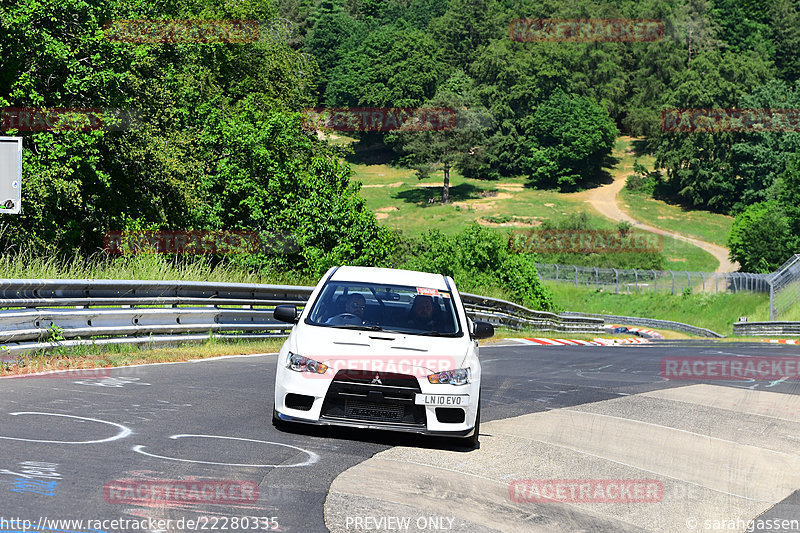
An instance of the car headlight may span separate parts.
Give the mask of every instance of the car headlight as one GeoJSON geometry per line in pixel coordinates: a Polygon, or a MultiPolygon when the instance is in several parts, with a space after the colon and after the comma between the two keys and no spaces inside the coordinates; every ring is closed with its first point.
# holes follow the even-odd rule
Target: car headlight
{"type": "Polygon", "coordinates": [[[319,374],[323,374],[327,371],[328,366],[315,360],[300,356],[289,351],[287,361],[287,368],[299,372],[307,372],[319,374]]]}
{"type": "Polygon", "coordinates": [[[436,373],[428,376],[428,381],[433,384],[440,384],[463,385],[467,384],[471,382],[471,368],[464,368],[462,369],[450,370],[436,373]]]}

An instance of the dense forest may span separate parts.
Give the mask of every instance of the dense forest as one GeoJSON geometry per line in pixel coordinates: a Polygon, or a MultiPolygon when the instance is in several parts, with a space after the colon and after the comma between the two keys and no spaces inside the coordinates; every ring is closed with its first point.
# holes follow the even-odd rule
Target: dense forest
{"type": "MultiPolygon", "coordinates": [[[[645,136],[661,170],[644,173],[654,195],[697,208],[738,215],[731,238],[732,251],[747,270],[766,269],[782,262],[800,242],[800,132],[692,133],[662,131],[659,113],[667,108],[800,108],[800,2],[796,0],[647,0],[643,1],[419,0],[243,0],[230,1],[32,0],[0,3],[0,107],[27,108],[56,107],[137,110],[136,128],[5,132],[24,136],[23,214],[6,218],[0,244],[6,249],[25,244],[45,253],[93,253],[103,247],[103,235],[110,230],[194,229],[255,230],[266,236],[290,237],[296,244],[291,254],[253,254],[237,259],[251,265],[318,273],[333,264],[399,265],[398,250],[415,260],[432,253],[430,243],[405,241],[379,224],[365,207],[340,151],[303,126],[303,109],[322,106],[405,107],[448,107],[459,111],[462,126],[446,132],[363,134],[363,138],[384,143],[401,161],[425,174],[447,165],[468,176],[490,180],[523,175],[532,187],[572,191],[601,182],[616,135],[645,136]],[[519,42],[509,37],[509,22],[519,18],[652,18],[663,22],[663,38],[650,42],[519,42]],[[132,43],[108,38],[107,23],[135,19],[260,20],[260,39],[244,43],[132,43]]],[[[532,261],[498,249],[488,236],[486,266],[532,261]]],[[[457,238],[439,240],[439,246],[453,246],[484,234],[476,229],[457,238]]]]}
{"type": "Polygon", "coordinates": [[[662,127],[661,112],[666,109],[800,109],[800,2],[787,0],[753,1],[725,0],[566,2],[439,0],[352,2],[282,0],[281,14],[297,22],[296,46],[318,60],[320,103],[330,106],[450,105],[490,116],[468,139],[451,138],[445,149],[433,143],[415,143],[398,136],[385,138],[393,149],[424,170],[433,163],[449,162],[467,176],[490,179],[524,174],[532,187],[570,190],[598,182],[617,133],[646,137],[660,171],[645,176],[654,195],[686,206],[739,216],[729,243],[735,257],[748,272],[773,269],[800,248],[800,130],[795,122],[793,131],[711,132],[674,132],[662,127]],[[521,17],[559,19],[654,19],[663,23],[663,38],[647,42],[517,42],[509,37],[509,22],[521,17]]]}

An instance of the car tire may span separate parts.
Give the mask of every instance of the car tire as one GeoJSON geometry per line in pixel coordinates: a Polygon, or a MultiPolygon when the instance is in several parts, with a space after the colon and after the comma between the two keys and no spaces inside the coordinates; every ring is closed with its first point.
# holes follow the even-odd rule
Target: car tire
{"type": "Polygon", "coordinates": [[[479,446],[480,417],[480,413],[481,411],[479,402],[476,416],[474,430],[473,434],[470,436],[462,439],[464,445],[472,449],[478,448],[479,446]]]}

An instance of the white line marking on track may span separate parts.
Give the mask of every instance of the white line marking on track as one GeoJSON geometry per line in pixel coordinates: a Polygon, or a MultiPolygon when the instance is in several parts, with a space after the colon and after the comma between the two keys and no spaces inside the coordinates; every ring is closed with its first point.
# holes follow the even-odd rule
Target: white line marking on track
{"type": "Polygon", "coordinates": [[[38,415],[64,417],[101,423],[111,425],[121,429],[117,435],[105,439],[86,441],[68,441],[46,440],[29,439],[13,437],[0,436],[0,439],[12,440],[28,442],[64,444],[91,444],[109,442],[124,438],[132,434],[132,430],[120,424],[103,420],[92,418],[73,415],[41,412],[16,412],[8,414],[13,416],[24,415],[38,415]]]}
{"type": "Polygon", "coordinates": [[[135,452],[151,457],[168,460],[193,463],[215,465],[246,467],[265,467],[284,468],[308,466],[319,461],[320,457],[318,454],[292,445],[282,443],[252,439],[235,437],[212,435],[190,434],[180,434],[178,435],[172,435],[169,439],[175,439],[187,437],[194,438],[212,438],[254,442],[286,447],[299,451],[308,455],[308,459],[302,463],[286,464],[245,464],[203,461],[197,460],[176,458],[172,457],[158,455],[143,451],[145,446],[141,445],[137,445],[132,448],[135,452]]]}

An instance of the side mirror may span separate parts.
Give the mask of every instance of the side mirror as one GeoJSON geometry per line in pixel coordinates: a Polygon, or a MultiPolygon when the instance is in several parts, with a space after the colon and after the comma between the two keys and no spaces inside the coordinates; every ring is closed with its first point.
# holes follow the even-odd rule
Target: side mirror
{"type": "Polygon", "coordinates": [[[289,323],[296,323],[298,319],[298,314],[297,307],[293,305],[277,305],[274,310],[273,315],[274,318],[279,321],[289,323]]]}
{"type": "Polygon", "coordinates": [[[490,323],[481,321],[475,321],[473,325],[473,332],[472,337],[475,339],[484,339],[492,337],[494,334],[494,327],[490,323]]]}

